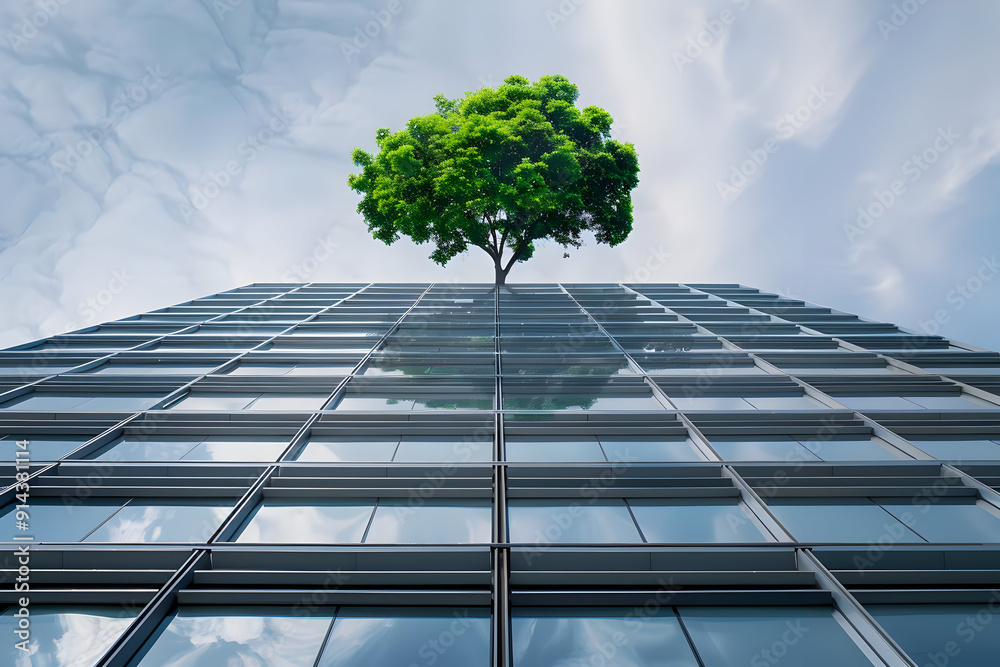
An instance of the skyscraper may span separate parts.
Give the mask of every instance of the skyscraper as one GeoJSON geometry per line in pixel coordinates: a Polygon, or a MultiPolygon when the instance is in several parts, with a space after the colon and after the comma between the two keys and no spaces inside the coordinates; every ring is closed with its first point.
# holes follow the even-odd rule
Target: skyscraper
{"type": "Polygon", "coordinates": [[[254,284],[0,352],[1,540],[3,569],[0,663],[18,665],[508,666],[993,665],[1000,651],[1000,415],[1000,354],[738,285],[616,284],[441,285],[254,284]]]}

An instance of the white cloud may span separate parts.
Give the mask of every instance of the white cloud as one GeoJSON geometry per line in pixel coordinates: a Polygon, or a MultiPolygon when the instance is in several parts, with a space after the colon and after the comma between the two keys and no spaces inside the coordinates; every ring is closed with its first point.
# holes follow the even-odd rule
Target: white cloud
{"type": "MultiPolygon", "coordinates": [[[[286,279],[363,281],[491,280],[491,265],[477,250],[443,270],[426,259],[431,249],[404,241],[387,248],[371,239],[354,209],[358,198],[346,185],[352,147],[373,148],[376,127],[398,128],[411,116],[431,110],[434,93],[456,96],[511,74],[564,74],[581,87],[581,103],[603,105],[615,117],[620,137],[637,145],[642,171],[634,197],[636,224],[632,238],[614,250],[591,243],[564,260],[559,246],[546,246],[510,274],[513,281],[618,281],[649,265],[651,252],[669,251],[670,263],[650,272],[650,281],[737,281],[909,325],[926,317],[999,240],[987,214],[1000,141],[997,43],[992,34],[1000,9],[989,3],[929,3],[886,41],[876,26],[889,7],[860,0],[661,2],[442,2],[402,0],[402,10],[381,26],[386,0],[231,2],[232,13],[193,0],[70,2],[26,43],[0,47],[0,182],[5,200],[0,222],[0,345],[10,345],[80,324],[88,304],[122,268],[135,276],[95,317],[102,322],[249,282],[286,279]],[[851,244],[843,232],[862,206],[897,177],[904,162],[950,123],[963,137],[877,223],[851,244]],[[774,136],[778,147],[728,202],[719,197],[718,186],[774,136]],[[675,56],[727,10],[733,19],[681,69],[675,56]],[[295,107],[289,127],[261,136],[275,113],[295,107]],[[66,174],[52,162],[91,148],[66,174]],[[806,108],[792,134],[782,133],[777,122],[806,108]],[[169,75],[142,91],[150,66],[169,75]],[[111,126],[95,141],[86,132],[111,120],[111,126]],[[816,86],[831,94],[808,110],[816,86]],[[207,193],[206,207],[191,201],[207,193]],[[223,176],[232,161],[239,173],[223,176]]],[[[941,332],[1000,348],[994,328],[1000,283],[987,285],[941,332]]],[[[0,25],[14,28],[33,2],[25,0],[0,7],[0,25]]]]}

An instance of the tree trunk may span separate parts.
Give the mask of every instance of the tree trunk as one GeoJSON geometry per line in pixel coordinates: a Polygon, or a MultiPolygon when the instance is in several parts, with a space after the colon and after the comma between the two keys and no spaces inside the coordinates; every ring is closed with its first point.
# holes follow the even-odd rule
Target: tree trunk
{"type": "Polygon", "coordinates": [[[501,263],[498,259],[495,263],[495,286],[499,287],[505,285],[505,281],[507,272],[503,270],[501,263]]]}

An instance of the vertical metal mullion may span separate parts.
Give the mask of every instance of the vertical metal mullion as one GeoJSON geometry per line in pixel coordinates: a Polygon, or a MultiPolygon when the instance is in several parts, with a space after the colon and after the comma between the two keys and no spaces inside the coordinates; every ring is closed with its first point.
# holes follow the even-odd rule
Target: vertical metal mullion
{"type": "Polygon", "coordinates": [[[503,393],[501,344],[500,289],[498,285],[494,290],[494,318],[495,392],[496,410],[494,414],[494,507],[493,546],[491,546],[492,624],[491,642],[492,664],[496,667],[510,667],[509,567],[510,557],[509,547],[503,545],[507,542],[506,515],[506,486],[507,482],[504,439],[503,393]]]}
{"type": "Polygon", "coordinates": [[[194,577],[195,571],[210,564],[210,551],[205,549],[195,549],[185,562],[140,612],[129,627],[117,640],[96,667],[126,667],[134,656],[144,645],[173,609],[178,591],[190,584],[194,577]]]}
{"type": "Polygon", "coordinates": [[[865,608],[836,578],[809,549],[799,547],[796,551],[796,563],[799,570],[815,573],[817,587],[830,592],[834,601],[834,606],[884,664],[893,667],[918,667],[894,640],[877,622],[865,608]]]}
{"type": "Polygon", "coordinates": [[[675,606],[671,608],[677,621],[688,644],[692,654],[700,667],[705,667],[705,664],[701,657],[695,644],[678,609],[675,606]]]}

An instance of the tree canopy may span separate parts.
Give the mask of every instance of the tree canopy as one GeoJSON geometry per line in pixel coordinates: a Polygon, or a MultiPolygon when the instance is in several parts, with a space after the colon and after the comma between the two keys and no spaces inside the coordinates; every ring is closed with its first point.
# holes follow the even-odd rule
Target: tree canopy
{"type": "Polygon", "coordinates": [[[513,264],[532,258],[537,241],[549,240],[564,246],[580,247],[584,230],[592,232],[598,242],[614,246],[625,240],[633,228],[631,193],[638,183],[638,161],[633,145],[611,139],[612,116],[597,106],[577,109],[578,88],[563,76],[542,76],[534,85],[522,76],[510,76],[497,88],[485,87],[454,100],[436,95],[436,113],[412,118],[400,132],[380,129],[375,133],[379,151],[376,157],[357,147],[351,157],[362,172],[348,177],[350,187],[364,196],[358,207],[374,237],[390,245],[404,235],[419,243],[431,242],[436,247],[429,257],[442,266],[472,246],[483,249],[494,261],[496,285],[503,284],[513,264]]]}

